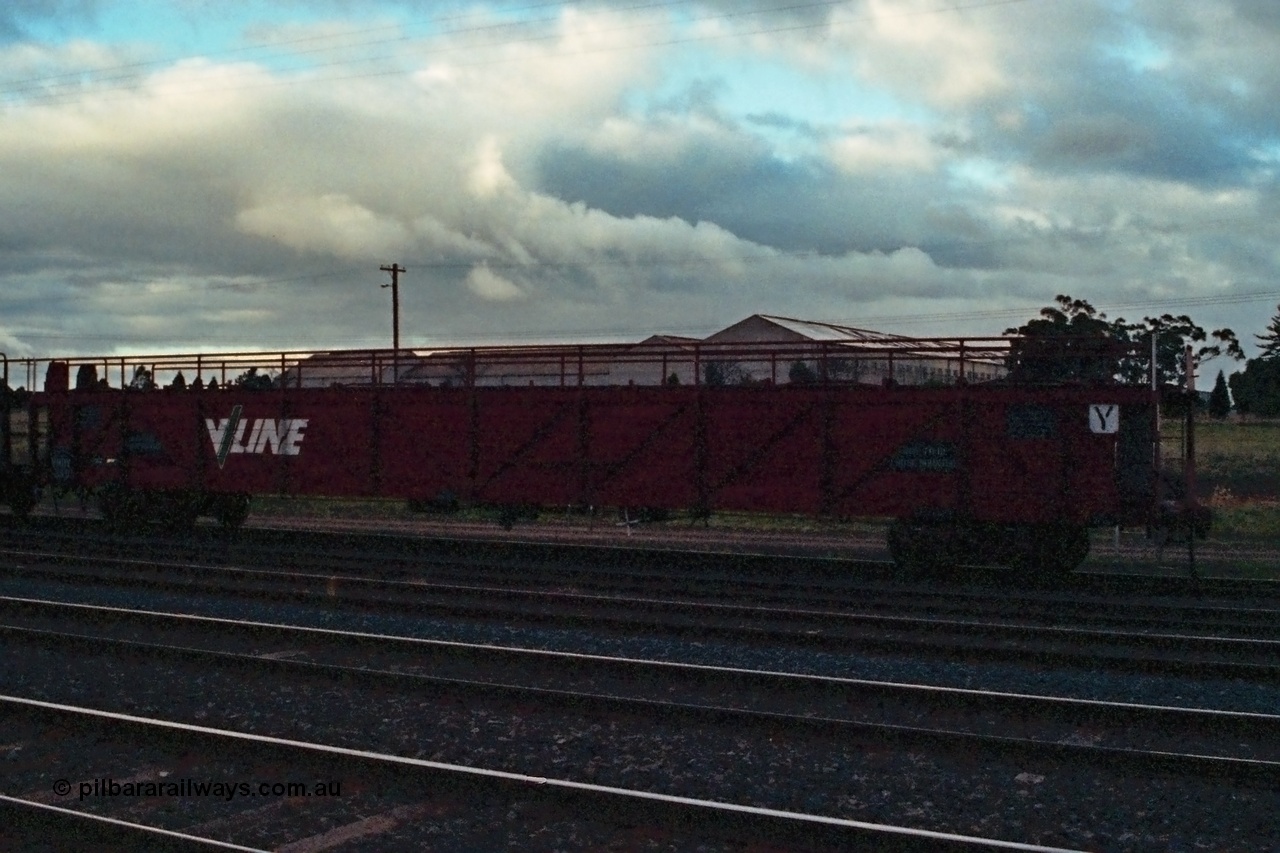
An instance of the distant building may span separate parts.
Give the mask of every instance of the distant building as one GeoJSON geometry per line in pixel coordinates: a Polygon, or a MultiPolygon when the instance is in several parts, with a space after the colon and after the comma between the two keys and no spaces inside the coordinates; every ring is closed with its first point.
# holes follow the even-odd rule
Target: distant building
{"type": "Polygon", "coordinates": [[[527,386],[566,386],[610,384],[610,363],[591,359],[581,365],[572,348],[486,348],[476,350],[444,350],[425,354],[413,368],[402,374],[401,382],[442,387],[473,385],[478,387],[527,386]]]}
{"type": "MultiPolygon", "coordinates": [[[[755,314],[707,337],[702,343],[750,345],[757,343],[789,342],[785,352],[790,362],[779,366],[777,358],[753,359],[748,350],[721,369],[739,380],[786,382],[802,377],[820,378],[825,368],[827,380],[847,381],[862,384],[881,384],[890,380],[898,384],[955,383],[961,371],[961,361],[954,341],[928,341],[836,324],[759,314],[755,314]]],[[[965,381],[980,382],[1002,378],[1007,372],[1006,365],[994,358],[971,357],[964,359],[965,381]]]]}
{"type": "Polygon", "coordinates": [[[413,352],[403,350],[396,356],[387,351],[362,351],[331,353],[320,353],[299,359],[282,372],[277,382],[290,388],[358,387],[392,383],[397,375],[403,380],[423,359],[413,352]]]}
{"type": "Polygon", "coordinates": [[[669,384],[688,385],[695,384],[697,365],[696,350],[701,341],[696,338],[671,335],[655,334],[613,356],[610,384],[624,384],[646,385],[669,384]]]}
{"type": "Polygon", "coordinates": [[[413,368],[401,374],[401,382],[445,387],[473,383],[479,387],[507,386],[574,387],[581,385],[656,385],[672,381],[682,384],[694,383],[694,347],[699,343],[698,339],[666,335],[654,335],[637,344],[521,347],[487,347],[476,350],[462,349],[437,351],[420,356],[413,368]]]}
{"type": "MultiPolygon", "coordinates": [[[[401,351],[394,367],[391,352],[326,353],[303,358],[283,372],[282,381],[289,387],[356,387],[393,382],[440,387],[475,385],[479,387],[726,384],[807,382],[821,380],[880,385],[890,381],[900,384],[956,383],[962,367],[955,341],[928,341],[834,324],[757,313],[703,339],[657,333],[635,344],[491,347],[424,352],[401,351]]],[[[1007,370],[1001,361],[978,352],[964,357],[963,368],[967,382],[982,382],[1002,378],[1007,370]]]]}

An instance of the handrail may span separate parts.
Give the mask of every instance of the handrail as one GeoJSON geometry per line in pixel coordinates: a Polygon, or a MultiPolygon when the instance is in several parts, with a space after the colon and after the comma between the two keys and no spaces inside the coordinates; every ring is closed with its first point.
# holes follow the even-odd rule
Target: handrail
{"type": "MultiPolygon", "coordinates": [[[[291,387],[425,385],[475,387],[479,385],[560,385],[566,387],[606,384],[665,385],[674,374],[679,383],[692,385],[800,381],[915,384],[994,380],[1005,377],[1014,359],[1025,365],[1063,354],[1053,347],[1063,341],[1013,337],[910,338],[889,336],[873,339],[726,341],[658,341],[647,343],[562,344],[312,351],[300,350],[119,356],[76,356],[64,359],[70,364],[98,364],[109,372],[118,367],[121,387],[130,383],[132,370],[144,366],[160,386],[181,372],[187,385],[216,378],[220,387],[255,368],[265,379],[291,387]]],[[[1090,338],[1087,347],[1070,348],[1069,357],[1123,359],[1128,353],[1102,339],[1090,338]]],[[[11,359],[34,374],[37,364],[47,364],[50,359],[11,359]]],[[[3,366],[7,382],[10,360],[5,354],[3,366]]]]}
{"type": "MultiPolygon", "coordinates": [[[[868,353],[907,353],[923,355],[959,352],[963,346],[967,352],[985,352],[989,355],[1007,355],[1012,345],[1024,339],[1015,337],[955,337],[951,338],[902,338],[890,340],[768,340],[732,342],[712,341],[629,343],[493,345],[479,346],[402,347],[398,352],[411,358],[419,358],[472,352],[485,357],[519,357],[557,354],[622,355],[630,353],[640,357],[663,353],[687,353],[695,350],[716,353],[757,353],[771,350],[799,352],[819,349],[868,353]]],[[[139,363],[165,365],[225,362],[229,364],[275,362],[282,356],[294,360],[311,357],[338,359],[353,357],[373,357],[389,362],[397,351],[387,348],[361,348],[357,349],[237,351],[189,353],[85,355],[13,359],[17,361],[36,361],[63,360],[75,363],[139,363]]]]}

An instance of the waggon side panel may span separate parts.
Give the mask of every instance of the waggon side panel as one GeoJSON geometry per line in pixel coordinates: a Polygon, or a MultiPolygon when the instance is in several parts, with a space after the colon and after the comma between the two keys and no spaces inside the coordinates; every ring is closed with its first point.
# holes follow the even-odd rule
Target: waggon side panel
{"type": "Polygon", "coordinates": [[[473,429],[474,463],[469,496],[476,501],[502,503],[532,502],[557,505],[577,504],[582,496],[582,439],[580,433],[581,401],[578,389],[497,388],[476,390],[474,397],[476,425],[473,429]]]}
{"type": "Polygon", "coordinates": [[[707,506],[780,512],[816,513],[821,505],[821,474],[823,462],[824,392],[815,390],[768,387],[733,389],[714,388],[701,392],[701,416],[705,431],[705,461],[700,478],[707,506]]]}
{"type": "MultiPolygon", "coordinates": [[[[276,400],[274,410],[264,406],[263,412],[272,411],[280,424],[279,432],[301,437],[296,443],[273,454],[268,447],[255,454],[255,461],[275,477],[276,491],[288,494],[354,496],[376,496],[375,483],[382,461],[375,451],[375,410],[376,392],[365,389],[315,389],[295,397],[284,393],[282,402],[276,400]]],[[[275,395],[268,392],[260,392],[265,399],[275,395]]]]}
{"type": "Polygon", "coordinates": [[[959,399],[955,394],[938,393],[932,389],[854,389],[847,392],[834,391],[837,400],[832,420],[832,442],[831,511],[839,516],[878,515],[947,515],[957,513],[961,498],[961,431],[959,399]]]}
{"type": "Polygon", "coordinates": [[[625,388],[584,391],[588,407],[589,449],[589,474],[584,502],[595,505],[682,508],[696,506],[701,498],[698,483],[700,395],[694,388],[625,388]]]}
{"type": "Polygon", "coordinates": [[[446,492],[458,498],[469,498],[470,456],[472,421],[471,392],[457,389],[392,389],[381,396],[383,418],[378,438],[380,453],[380,494],[417,499],[433,499],[446,492]]]}
{"type": "MultiPolygon", "coordinates": [[[[954,517],[1007,523],[1088,522],[1122,511],[1116,464],[1122,435],[1090,431],[1088,406],[1102,404],[1146,412],[1137,422],[1127,415],[1119,423],[1151,428],[1150,393],[1134,388],[907,387],[758,385],[747,387],[428,388],[102,391],[38,394],[33,406],[48,406],[53,454],[66,453],[76,483],[96,487],[119,476],[138,489],[430,498],[445,492],[480,502],[735,509],[855,515],[954,517]]],[[[1134,467],[1143,464],[1143,449],[1127,438],[1126,457],[1134,467]]],[[[1132,517],[1141,507],[1130,497],[1127,512],[1132,517]]]]}
{"type": "Polygon", "coordinates": [[[999,389],[997,393],[986,395],[970,394],[967,458],[971,489],[971,515],[976,520],[1018,524],[1064,521],[1070,512],[1068,470],[1073,458],[1071,412],[1063,407],[1060,400],[999,389]]]}
{"type": "MultiPolygon", "coordinates": [[[[1131,409],[1151,415],[1149,395],[1142,389],[1112,387],[1018,388],[994,389],[990,397],[977,406],[970,447],[974,518],[1010,524],[1063,522],[1086,525],[1104,519],[1130,520],[1120,499],[1117,474],[1119,432],[1096,431],[1089,422],[1096,408],[1111,418],[1131,409]]],[[[982,389],[974,389],[975,399],[982,400],[982,389]]]]}

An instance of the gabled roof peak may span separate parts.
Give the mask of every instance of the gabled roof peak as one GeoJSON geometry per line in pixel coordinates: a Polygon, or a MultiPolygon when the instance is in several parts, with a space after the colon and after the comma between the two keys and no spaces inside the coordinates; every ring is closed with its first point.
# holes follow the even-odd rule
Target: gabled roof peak
{"type": "Polygon", "coordinates": [[[827,322],[813,321],[768,314],[756,314],[755,316],[778,325],[789,330],[817,340],[891,341],[909,340],[904,336],[827,322]]]}

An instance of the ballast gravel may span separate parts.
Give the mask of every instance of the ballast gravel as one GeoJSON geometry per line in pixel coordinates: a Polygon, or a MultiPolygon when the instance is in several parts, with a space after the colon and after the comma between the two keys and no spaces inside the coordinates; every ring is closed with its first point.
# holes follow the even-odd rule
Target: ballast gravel
{"type": "Polygon", "coordinates": [[[699,642],[656,637],[607,635],[578,629],[512,627],[463,621],[355,612],[294,604],[267,603],[228,597],[184,595],[149,591],[78,587],[54,582],[0,578],[0,594],[82,603],[430,639],[763,670],[1099,700],[1274,714],[1280,712],[1280,687],[1231,679],[1196,679],[1103,672],[1007,663],[925,660],[902,656],[834,653],[721,642],[699,642]]]}
{"type": "Polygon", "coordinates": [[[131,658],[88,654],[72,662],[54,652],[0,650],[5,693],[257,733],[387,752],[438,761],[958,833],[1088,849],[1123,850],[1227,850],[1275,848],[1280,835],[1270,818],[1280,809],[1280,791],[1184,778],[1128,778],[1124,771],[1017,763],[986,755],[953,755],[864,743],[836,744],[783,737],[761,741],[719,726],[673,726],[660,719],[639,726],[614,719],[583,719],[530,707],[515,710],[453,705],[433,699],[313,683],[284,683],[238,669],[153,665],[144,668],[131,658]]]}
{"type": "MultiPolygon", "coordinates": [[[[802,737],[753,738],[722,726],[598,718],[483,702],[456,703],[439,697],[300,680],[293,682],[236,669],[163,663],[107,653],[75,656],[6,644],[0,652],[0,689],[7,693],[253,732],[377,750],[440,761],[1004,839],[1098,850],[1246,850],[1279,848],[1280,793],[1270,788],[1178,777],[1142,778],[1117,768],[1041,766],[983,754],[959,755],[867,743],[815,742],[802,737]]],[[[1245,709],[1248,701],[1276,709],[1276,690],[1257,685],[1166,679],[1136,679],[1055,671],[1031,672],[1012,666],[941,665],[715,644],[596,637],[587,632],[498,628],[406,618],[334,613],[317,609],[109,590],[83,590],[29,584],[5,593],[214,615],[428,637],[907,681],[912,680],[1056,694],[1135,700],[1138,689],[1163,694],[1166,703],[1245,709]]]]}

